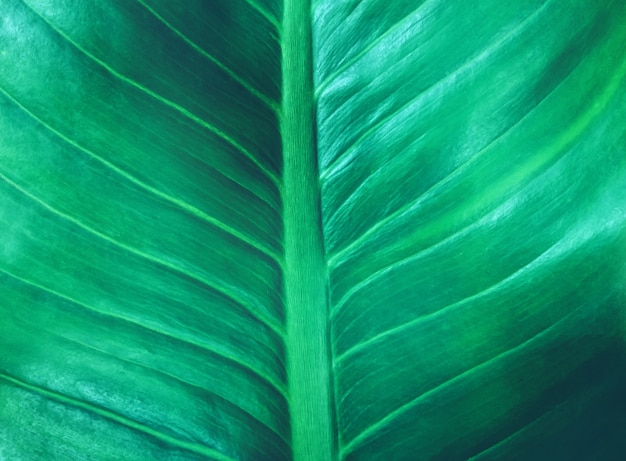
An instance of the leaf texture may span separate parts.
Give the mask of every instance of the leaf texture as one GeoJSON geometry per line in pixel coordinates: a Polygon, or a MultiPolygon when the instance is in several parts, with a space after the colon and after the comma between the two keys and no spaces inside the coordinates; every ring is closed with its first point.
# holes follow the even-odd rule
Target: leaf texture
{"type": "Polygon", "coordinates": [[[161,459],[170,456],[179,459],[284,459],[290,453],[283,338],[281,200],[277,179],[281,168],[277,105],[280,82],[280,53],[276,27],[251,5],[243,1],[202,16],[206,7],[197,2],[195,12],[154,2],[10,2],[3,2],[1,99],[2,189],[2,398],[0,444],[7,459],[161,459]],[[212,20],[248,44],[250,35],[265,37],[253,54],[241,46],[230,49],[215,44],[212,36],[224,39],[221,29],[205,24],[212,20]],[[176,32],[181,24],[188,25],[187,35],[176,32]],[[249,22],[231,22],[249,17],[249,22]]]}
{"type": "MultiPolygon", "coordinates": [[[[623,61],[623,4],[615,3],[521,1],[507,7],[498,2],[402,2],[375,21],[371,21],[383,7],[376,2],[346,3],[327,1],[316,4],[318,126],[324,232],[328,253],[333,357],[340,454],[345,459],[423,459],[427,460],[496,459],[579,459],[581,441],[563,436],[569,431],[591,430],[605,414],[584,422],[553,416],[552,424],[564,432],[554,449],[540,432],[525,429],[555,408],[567,415],[576,404],[585,412],[605,395],[585,396],[588,390],[623,381],[623,355],[624,141],[623,61]],[[529,434],[523,443],[512,443],[517,433],[529,434]],[[339,24],[347,26],[337,35],[334,31],[339,24]]],[[[618,409],[610,412],[624,431],[623,398],[618,409]]]]}
{"type": "Polygon", "coordinates": [[[626,449],[625,349],[626,315],[626,5],[618,0],[415,1],[249,0],[171,2],[163,0],[0,0],[0,407],[0,460],[421,460],[621,460],[626,449]]]}

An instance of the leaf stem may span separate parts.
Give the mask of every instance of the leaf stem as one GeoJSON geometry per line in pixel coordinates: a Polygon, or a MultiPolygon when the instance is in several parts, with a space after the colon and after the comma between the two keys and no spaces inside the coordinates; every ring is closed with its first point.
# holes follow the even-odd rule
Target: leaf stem
{"type": "Polygon", "coordinates": [[[315,124],[312,66],[312,50],[310,0],[286,0],[283,21],[283,94],[281,127],[284,157],[284,188],[285,261],[284,274],[286,313],[286,342],[289,404],[291,421],[293,459],[299,461],[319,461],[332,460],[335,453],[329,343],[327,288],[327,270],[324,253],[321,223],[320,190],[314,128],[315,124]]]}

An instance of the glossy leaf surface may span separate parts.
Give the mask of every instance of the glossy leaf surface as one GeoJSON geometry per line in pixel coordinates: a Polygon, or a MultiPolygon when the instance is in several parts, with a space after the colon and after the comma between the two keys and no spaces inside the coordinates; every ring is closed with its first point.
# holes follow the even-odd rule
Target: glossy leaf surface
{"type": "Polygon", "coordinates": [[[15,460],[481,460],[621,460],[626,447],[625,351],[626,261],[626,4],[615,0],[418,1],[250,0],[168,2],[164,0],[0,0],[0,459],[15,460]]]}

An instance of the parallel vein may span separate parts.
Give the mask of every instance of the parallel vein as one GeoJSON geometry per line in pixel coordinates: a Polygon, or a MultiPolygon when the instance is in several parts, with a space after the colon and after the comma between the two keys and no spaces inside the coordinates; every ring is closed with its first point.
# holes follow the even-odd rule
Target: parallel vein
{"type": "MultiPolygon", "coordinates": [[[[343,248],[328,257],[328,263],[330,267],[336,266],[341,259],[368,240],[374,234],[397,219],[417,209],[420,204],[465,172],[493,147],[495,143],[508,134],[521,123],[526,120],[558,89],[562,87],[568,78],[565,78],[540,100],[535,106],[513,125],[493,139],[462,164],[457,167],[414,199],[386,217],[380,220],[343,248]]],[[[610,101],[626,71],[626,66],[622,65],[611,77],[611,80],[607,83],[602,93],[598,95],[596,100],[587,104],[587,110],[580,114],[577,119],[548,146],[540,148],[534,157],[540,157],[551,150],[562,149],[584,130],[610,101]]]]}
{"type": "Polygon", "coordinates": [[[182,106],[167,99],[135,81],[123,75],[101,60],[74,41],[66,34],[51,23],[31,6],[26,0],[22,0],[25,5],[61,37],[90,59],[105,69],[111,74],[123,82],[150,96],[156,100],[176,111],[188,119],[201,126],[216,135],[230,144],[254,163],[263,174],[278,187],[280,188],[280,182],[276,174],[268,169],[248,150],[232,137],[210,123],[197,116],[182,106]]]}
{"type": "MultiPolygon", "coordinates": [[[[428,245],[427,247],[421,248],[417,251],[377,269],[372,273],[349,289],[337,302],[333,309],[333,314],[336,314],[349,299],[363,289],[395,268],[403,265],[415,260],[432,251],[461,234],[480,223],[484,218],[489,216],[493,211],[482,216],[478,216],[473,222],[471,222],[456,232],[435,242],[428,245]]],[[[473,210],[474,202],[467,204],[463,204],[463,210],[473,210]]],[[[496,187],[492,186],[493,189],[500,190],[496,187]]],[[[520,194],[524,191],[519,191],[516,195],[520,194]]],[[[484,197],[480,197],[479,199],[484,199],[484,197]]]]}
{"type": "Polygon", "coordinates": [[[578,308],[572,312],[536,334],[522,343],[506,351],[501,353],[490,359],[475,366],[427,391],[396,409],[377,421],[371,424],[360,433],[345,444],[341,449],[340,454],[342,458],[357,448],[370,438],[381,432],[382,428],[389,425],[400,416],[418,405],[422,401],[435,394],[440,390],[456,383],[460,381],[467,376],[473,373],[484,369],[495,362],[511,355],[521,350],[536,340],[549,334],[564,322],[575,315],[582,308],[578,308]]]}
{"type": "Polygon", "coordinates": [[[236,365],[249,371],[259,378],[267,383],[283,397],[286,398],[286,393],[285,386],[255,367],[251,364],[241,361],[241,358],[216,348],[192,338],[188,334],[186,337],[179,335],[175,332],[168,331],[151,326],[126,316],[103,310],[86,304],[66,295],[32,281],[28,280],[10,272],[0,267],[0,272],[20,282],[54,296],[59,299],[92,312],[130,324],[145,330],[150,331],[164,337],[185,343],[231,362],[236,365]]]}
{"type": "Polygon", "coordinates": [[[505,45],[510,42],[512,38],[523,32],[546,6],[548,2],[535,11],[507,33],[457,68],[436,82],[429,85],[426,89],[380,120],[375,123],[367,130],[363,133],[321,173],[322,180],[326,180],[333,175],[335,171],[339,170],[359,144],[363,142],[369,135],[386,123],[390,121],[400,113],[450,81],[456,79],[458,75],[466,71],[470,70],[505,45]]]}
{"type": "Polygon", "coordinates": [[[279,21],[262,6],[261,6],[257,0],[245,0],[249,5],[257,11],[275,27],[280,33],[281,25],[279,21]]]}
{"type": "Polygon", "coordinates": [[[352,66],[387,37],[392,34],[396,30],[401,28],[404,23],[408,22],[412,17],[423,9],[423,8],[436,0],[425,0],[411,12],[407,15],[400,19],[379,36],[371,43],[356,55],[341,65],[331,74],[318,84],[315,90],[315,97],[317,100],[329,84],[343,72],[352,66]]]}
{"type": "MultiPolygon", "coordinates": [[[[136,177],[103,158],[69,138],[38,117],[18,101],[1,86],[0,91],[17,106],[46,129],[65,142],[89,156],[132,183],[138,186],[152,194],[166,201],[175,205],[179,208],[217,228],[249,245],[268,256],[280,265],[282,262],[282,256],[261,243],[245,235],[228,225],[188,203],[182,200],[165,193],[136,178],[136,177]]],[[[258,198],[265,201],[262,197],[250,190],[258,198]]]]}
{"type": "Polygon", "coordinates": [[[31,384],[13,377],[5,373],[0,372],[0,378],[18,387],[65,405],[69,405],[89,412],[97,415],[141,433],[146,434],[170,445],[176,447],[198,454],[217,461],[235,461],[234,459],[227,456],[220,452],[199,444],[178,439],[148,426],[127,418],[119,414],[109,410],[84,401],[66,396],[45,388],[31,384]]]}
{"type": "Polygon", "coordinates": [[[280,336],[284,335],[283,327],[275,321],[255,308],[231,290],[222,285],[209,280],[202,276],[188,271],[159,258],[118,241],[81,222],[75,218],[56,209],[24,189],[0,172],[0,178],[24,195],[28,197],[42,207],[63,219],[68,221],[91,234],[113,245],[149,261],[192,279],[220,293],[245,308],[248,312],[273,331],[280,336]]]}
{"type": "MultiPolygon", "coordinates": [[[[467,303],[475,300],[494,292],[523,275],[533,270],[545,261],[555,257],[552,253],[555,252],[558,247],[564,243],[564,239],[561,239],[535,258],[524,265],[511,274],[480,291],[464,298],[442,307],[433,312],[419,316],[409,321],[384,331],[355,345],[343,353],[335,359],[335,364],[339,364],[358,352],[389,336],[401,333],[429,319],[439,317],[448,311],[467,303]]],[[[455,234],[451,239],[459,234],[455,234]]]]}
{"type": "Polygon", "coordinates": [[[215,395],[232,405],[253,419],[260,424],[267,428],[285,442],[289,443],[288,439],[276,429],[260,419],[260,418],[244,408],[239,404],[223,395],[225,393],[219,393],[213,390],[208,389],[199,383],[195,383],[171,373],[128,358],[124,358],[101,349],[89,344],[61,335],[55,334],[64,340],[68,341],[77,345],[123,362],[147,370],[174,380],[185,385],[195,388],[201,391],[215,395]]]}
{"type": "Polygon", "coordinates": [[[243,78],[205,50],[189,38],[178,29],[171,24],[143,0],[137,0],[137,2],[144,6],[149,12],[196,51],[220,68],[252,94],[277,113],[279,109],[277,102],[269,98],[261,92],[259,91],[243,78]]]}

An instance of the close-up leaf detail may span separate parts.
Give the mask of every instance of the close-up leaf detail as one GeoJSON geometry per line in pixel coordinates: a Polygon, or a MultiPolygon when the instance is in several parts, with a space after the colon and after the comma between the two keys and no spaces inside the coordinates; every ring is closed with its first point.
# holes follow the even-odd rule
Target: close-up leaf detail
{"type": "Polygon", "coordinates": [[[153,460],[276,461],[624,461],[626,447],[626,2],[617,0],[0,0],[0,461],[149,461],[153,460]]]}

